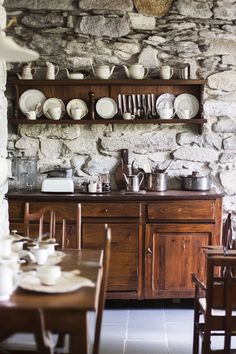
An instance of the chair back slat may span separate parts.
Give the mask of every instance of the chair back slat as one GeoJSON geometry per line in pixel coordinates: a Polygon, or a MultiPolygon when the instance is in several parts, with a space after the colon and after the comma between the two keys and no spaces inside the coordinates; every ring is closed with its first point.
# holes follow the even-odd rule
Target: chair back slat
{"type": "Polygon", "coordinates": [[[61,248],[70,248],[81,249],[81,204],[77,203],[74,204],[73,207],[68,210],[56,204],[45,205],[44,206],[42,202],[40,207],[35,211],[35,204],[31,211],[30,203],[26,201],[25,205],[24,218],[24,228],[26,236],[35,236],[31,234],[31,230],[35,230],[35,226],[38,225],[38,229],[36,232],[36,236],[40,242],[45,232],[48,234],[49,238],[55,238],[60,244],[61,248]]]}

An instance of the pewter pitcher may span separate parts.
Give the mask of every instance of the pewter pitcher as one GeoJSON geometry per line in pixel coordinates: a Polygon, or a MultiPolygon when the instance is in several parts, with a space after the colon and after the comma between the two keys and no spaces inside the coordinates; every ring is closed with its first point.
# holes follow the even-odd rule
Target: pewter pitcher
{"type": "Polygon", "coordinates": [[[128,191],[135,192],[139,192],[140,190],[140,186],[144,178],[144,174],[141,172],[140,172],[136,175],[131,175],[125,176],[127,175],[123,173],[123,176],[125,180],[126,184],[126,190],[128,191]]]}

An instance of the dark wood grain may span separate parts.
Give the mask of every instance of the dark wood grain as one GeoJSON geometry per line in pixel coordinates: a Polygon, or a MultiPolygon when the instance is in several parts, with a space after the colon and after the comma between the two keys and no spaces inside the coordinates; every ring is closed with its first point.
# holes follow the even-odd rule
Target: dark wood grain
{"type": "Polygon", "coordinates": [[[206,121],[202,116],[202,112],[203,86],[207,80],[161,80],[153,79],[135,80],[131,79],[115,80],[108,80],[86,79],[84,80],[11,80],[7,83],[14,86],[16,91],[15,110],[14,118],[10,119],[12,124],[195,124],[200,126],[206,121]],[[157,114],[153,117],[149,118],[147,115],[127,122],[121,116],[117,115],[110,119],[102,119],[95,111],[95,101],[103,97],[111,97],[116,101],[119,94],[131,95],[132,94],[153,94],[157,96],[167,92],[176,95],[186,93],[194,95],[198,100],[200,107],[199,114],[193,119],[179,119],[176,117],[173,119],[159,119],[157,114]],[[62,100],[65,105],[72,99],[79,98],[87,102],[89,108],[89,112],[82,120],[73,120],[66,113],[62,119],[56,120],[48,119],[43,116],[36,119],[35,121],[26,119],[25,115],[19,110],[19,99],[21,94],[32,87],[36,88],[44,93],[47,98],[58,98],[62,100]]]}
{"type": "MultiPolygon", "coordinates": [[[[102,195],[91,195],[76,193],[72,195],[43,193],[39,192],[9,192],[8,197],[11,228],[17,228],[20,232],[23,221],[22,209],[26,201],[32,203],[32,208],[37,209],[37,205],[51,204],[56,203],[64,209],[66,214],[70,213],[75,204],[79,202],[82,206],[82,247],[97,248],[101,243],[104,225],[108,224],[112,231],[113,238],[111,248],[111,263],[109,275],[107,298],[120,299],[169,298],[193,297],[193,289],[189,282],[189,271],[198,271],[204,276],[205,272],[200,247],[220,243],[221,235],[222,211],[222,195],[215,192],[171,191],[163,192],[148,192],[144,194],[138,194],[126,195],[119,192],[113,192],[102,195]],[[174,269],[170,275],[166,273],[168,269],[174,269]],[[171,245],[172,244],[176,245],[176,253],[171,245]],[[181,247],[185,247],[185,251],[181,252],[181,247]],[[176,270],[176,280],[173,274],[176,270]],[[176,261],[180,268],[176,268],[176,261]],[[159,246],[162,250],[160,253],[159,246]]],[[[75,231],[73,221],[71,219],[70,228],[71,236],[75,231]]]]}

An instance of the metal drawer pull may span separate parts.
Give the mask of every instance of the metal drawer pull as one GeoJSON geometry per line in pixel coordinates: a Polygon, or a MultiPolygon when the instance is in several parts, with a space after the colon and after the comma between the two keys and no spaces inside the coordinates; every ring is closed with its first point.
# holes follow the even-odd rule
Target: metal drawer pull
{"type": "Polygon", "coordinates": [[[104,209],[103,212],[107,213],[108,211],[108,209],[104,209]]]}
{"type": "Polygon", "coordinates": [[[148,248],[147,250],[147,254],[152,255],[153,253],[151,248],[148,248]]]}

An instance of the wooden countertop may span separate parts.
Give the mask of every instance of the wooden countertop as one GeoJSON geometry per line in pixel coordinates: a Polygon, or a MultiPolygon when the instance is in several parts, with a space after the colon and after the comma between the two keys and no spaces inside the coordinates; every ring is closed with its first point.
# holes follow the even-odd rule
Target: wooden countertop
{"type": "Polygon", "coordinates": [[[89,201],[97,202],[112,201],[143,201],[150,200],[148,201],[175,199],[210,199],[221,198],[223,195],[223,193],[218,193],[213,190],[205,192],[195,191],[170,190],[163,192],[156,192],[134,193],[130,193],[117,191],[113,191],[109,193],[100,194],[86,193],[81,193],[76,191],[73,193],[43,193],[39,190],[33,191],[14,191],[12,190],[6,195],[7,199],[11,200],[16,199],[47,201],[51,200],[58,201],[89,201]]]}

